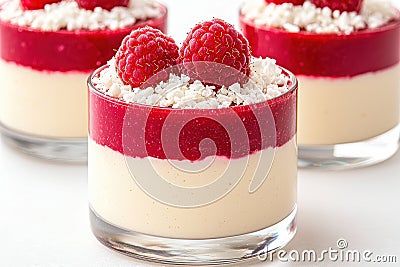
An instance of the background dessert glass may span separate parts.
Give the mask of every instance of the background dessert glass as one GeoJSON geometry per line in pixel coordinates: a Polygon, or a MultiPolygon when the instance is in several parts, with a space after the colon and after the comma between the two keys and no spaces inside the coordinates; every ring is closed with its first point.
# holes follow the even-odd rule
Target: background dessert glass
{"type": "Polygon", "coordinates": [[[254,257],[261,253],[276,250],[289,242],[295,234],[297,162],[296,125],[297,81],[292,74],[284,70],[290,79],[290,91],[274,99],[254,105],[215,109],[183,109],[163,108],[138,104],[129,104],[100,92],[91,81],[106,66],[95,71],[89,79],[89,195],[92,231],[102,244],[136,258],[165,263],[184,264],[218,264],[235,262],[254,257]],[[191,157],[193,149],[198,152],[198,157],[191,157]]]}
{"type": "Polygon", "coordinates": [[[334,169],[340,169],[375,164],[391,157],[398,150],[400,91],[400,51],[400,17],[379,28],[357,31],[350,34],[320,34],[308,32],[289,32],[279,28],[259,26],[241,14],[240,19],[241,28],[252,46],[252,50],[255,56],[270,57],[276,58],[281,65],[288,68],[296,74],[300,84],[298,122],[299,166],[304,167],[334,169]]]}
{"type": "MultiPolygon", "coordinates": [[[[0,19],[0,127],[3,139],[8,143],[26,153],[46,159],[74,162],[87,162],[87,101],[86,78],[93,70],[106,63],[108,59],[112,57],[124,37],[136,28],[145,25],[149,25],[165,32],[167,28],[167,8],[159,3],[160,15],[143,21],[139,20],[133,25],[126,28],[114,30],[73,30],[43,31],[29,27],[16,25],[0,19]]],[[[0,8],[5,6],[4,2],[0,8]]]]}

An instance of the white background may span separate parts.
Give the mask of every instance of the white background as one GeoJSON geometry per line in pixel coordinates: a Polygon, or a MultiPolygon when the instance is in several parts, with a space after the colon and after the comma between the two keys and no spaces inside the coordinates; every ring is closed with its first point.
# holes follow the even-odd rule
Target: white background
{"type": "MultiPolygon", "coordinates": [[[[0,141],[0,266],[154,266],[118,254],[106,248],[96,241],[90,230],[88,216],[87,191],[87,167],[82,165],[66,165],[50,163],[31,158],[16,152],[0,141]]],[[[298,234],[285,250],[295,250],[313,249],[319,251],[331,247],[336,248],[336,243],[339,238],[345,238],[352,250],[371,250],[376,255],[396,255],[398,263],[386,266],[400,266],[400,152],[395,157],[377,166],[355,170],[338,172],[306,171],[302,169],[299,173],[298,202],[299,206],[298,219],[298,234]]],[[[186,34],[195,23],[218,16],[236,25],[240,0],[205,0],[197,1],[175,0],[166,1],[170,9],[170,22],[169,33],[180,43],[186,34]]],[[[254,266],[265,266],[265,263],[253,262],[254,266]]],[[[267,266],[280,265],[279,261],[267,266]]],[[[328,262],[318,264],[322,266],[327,266],[328,262]]],[[[332,263],[335,267],[340,264],[332,263]]],[[[341,263],[346,266],[351,264],[341,263]]],[[[296,265],[307,265],[303,263],[296,265]]]]}

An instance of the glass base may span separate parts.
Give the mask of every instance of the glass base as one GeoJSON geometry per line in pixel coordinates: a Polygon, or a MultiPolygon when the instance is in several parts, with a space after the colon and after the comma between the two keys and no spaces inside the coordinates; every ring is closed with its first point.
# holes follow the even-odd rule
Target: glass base
{"type": "Polygon", "coordinates": [[[379,163],[391,157],[397,152],[399,145],[400,126],[398,126],[393,129],[381,135],[368,140],[353,143],[341,144],[326,146],[305,146],[299,145],[299,158],[298,163],[300,168],[314,168],[332,170],[350,169],[351,168],[363,167],[379,163]]]}
{"type": "Polygon", "coordinates": [[[77,139],[64,139],[46,138],[31,136],[13,131],[0,123],[0,129],[4,142],[13,147],[29,155],[48,160],[73,163],[83,163],[87,162],[87,138],[77,139]]]}
{"type": "Polygon", "coordinates": [[[90,216],[92,230],[97,239],[106,246],[123,254],[142,260],[165,264],[184,265],[214,265],[234,263],[252,259],[267,252],[276,250],[286,245],[293,237],[296,231],[296,224],[295,220],[296,216],[297,208],[295,208],[290,215],[277,224],[259,231],[242,235],[223,238],[189,240],[191,239],[176,239],[152,236],[122,229],[108,223],[100,217],[91,209],[90,216]]]}

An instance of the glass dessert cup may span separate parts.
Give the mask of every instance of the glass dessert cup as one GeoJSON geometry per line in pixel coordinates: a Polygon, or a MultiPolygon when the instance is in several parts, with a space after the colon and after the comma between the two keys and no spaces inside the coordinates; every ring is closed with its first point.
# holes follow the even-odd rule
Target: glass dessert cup
{"type": "Polygon", "coordinates": [[[280,64],[294,72],[299,81],[298,126],[299,166],[308,168],[343,169],[372,165],[383,161],[395,154],[398,149],[400,92],[400,55],[399,51],[400,41],[400,19],[378,28],[360,31],[348,35],[342,34],[320,34],[305,32],[293,33],[276,28],[261,27],[256,25],[241,14],[240,19],[241,28],[251,44],[254,56],[275,57],[280,64]]]}
{"type": "Polygon", "coordinates": [[[167,8],[160,4],[160,16],[142,21],[138,20],[135,24],[126,28],[115,30],[75,30],[43,31],[24,26],[18,26],[0,19],[0,131],[5,142],[28,154],[41,158],[58,161],[69,162],[87,162],[87,149],[88,99],[86,85],[87,76],[95,69],[104,64],[112,57],[124,37],[136,28],[145,25],[149,25],[165,32],[167,27],[167,8]]]}
{"type": "Polygon", "coordinates": [[[140,259],[162,263],[199,265],[232,263],[256,257],[262,253],[273,251],[287,244],[295,234],[297,171],[296,117],[297,93],[297,80],[293,75],[284,70],[290,78],[290,91],[280,97],[257,104],[219,109],[175,109],[127,103],[99,92],[92,83],[92,77],[98,75],[106,66],[95,71],[89,79],[89,194],[91,227],[94,234],[101,243],[121,253],[140,259]]]}

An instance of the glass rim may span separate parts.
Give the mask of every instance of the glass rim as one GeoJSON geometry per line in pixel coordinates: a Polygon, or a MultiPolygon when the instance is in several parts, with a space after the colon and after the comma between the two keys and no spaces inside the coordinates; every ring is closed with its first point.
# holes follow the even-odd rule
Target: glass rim
{"type": "MultiPolygon", "coordinates": [[[[138,20],[133,24],[126,27],[114,30],[108,29],[109,28],[103,29],[90,30],[88,29],[71,30],[62,29],[55,31],[44,31],[40,29],[29,27],[31,26],[21,26],[14,24],[9,21],[7,21],[0,19],[0,24],[6,25],[8,27],[12,27],[27,32],[38,32],[48,34],[71,35],[76,35],[77,33],[80,35],[89,35],[94,33],[99,34],[107,34],[111,31],[114,33],[120,33],[127,32],[127,35],[131,31],[139,27],[144,26],[150,24],[148,23],[160,24],[164,23],[164,20],[167,20],[168,10],[167,5],[157,0],[155,0],[161,12],[158,16],[150,18],[143,20],[138,20]]],[[[0,10],[2,10],[4,5],[12,0],[7,0],[0,3],[0,10]]]]}
{"type": "Polygon", "coordinates": [[[181,111],[188,112],[192,111],[212,112],[217,111],[221,113],[228,110],[240,111],[243,109],[260,108],[264,106],[270,107],[272,105],[277,104],[287,99],[291,95],[298,90],[298,80],[296,76],[290,71],[285,68],[278,65],[279,68],[289,77],[290,83],[289,90],[283,94],[282,94],[277,97],[264,101],[247,105],[242,105],[232,106],[221,108],[183,108],[163,107],[145,104],[127,102],[123,100],[107,95],[95,87],[92,82],[93,77],[101,71],[110,66],[106,64],[96,69],[97,70],[92,71],[87,80],[89,92],[93,92],[108,101],[122,106],[133,107],[147,108],[168,111],[181,111]]]}
{"type": "Polygon", "coordinates": [[[400,10],[398,10],[396,18],[377,28],[371,29],[364,29],[359,31],[355,31],[350,34],[340,33],[318,33],[305,31],[295,32],[290,32],[282,28],[275,27],[262,25],[256,25],[254,21],[255,20],[247,19],[242,12],[242,7],[240,7],[239,12],[239,22],[247,25],[262,31],[267,31],[277,33],[286,33],[286,34],[302,36],[307,37],[317,37],[329,39],[340,38],[345,38],[349,39],[371,34],[389,31],[400,27],[400,10]]]}

